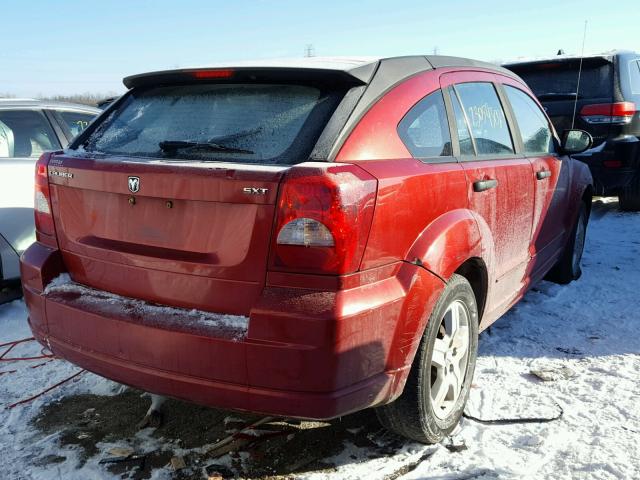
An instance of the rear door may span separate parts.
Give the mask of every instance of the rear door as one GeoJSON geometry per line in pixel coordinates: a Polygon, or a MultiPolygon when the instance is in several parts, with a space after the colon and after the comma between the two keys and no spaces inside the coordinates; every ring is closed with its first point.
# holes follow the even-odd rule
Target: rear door
{"type": "Polygon", "coordinates": [[[531,255],[533,259],[531,276],[534,282],[542,278],[555,262],[562,251],[569,227],[566,212],[569,192],[571,167],[558,156],[554,135],[547,118],[536,101],[515,83],[512,85],[504,84],[503,88],[510,105],[520,138],[523,152],[532,163],[535,177],[535,207],[533,221],[533,235],[531,245],[531,255]]]}
{"type": "Polygon", "coordinates": [[[65,263],[74,280],[109,292],[162,304],[232,314],[248,314],[264,284],[279,181],[291,164],[305,161],[340,98],[335,92],[304,85],[274,84],[232,84],[201,83],[189,85],[169,85],[134,89],[111,115],[82,134],[65,155],[55,157],[48,166],[56,232],[65,263]]]}
{"type": "Polygon", "coordinates": [[[494,74],[475,72],[459,72],[441,76],[441,84],[447,91],[455,120],[459,149],[458,154],[467,176],[469,206],[477,215],[480,228],[488,242],[493,241],[492,249],[494,254],[488,305],[486,318],[490,319],[495,313],[499,314],[511,304],[526,284],[526,269],[530,257],[529,250],[534,202],[533,172],[531,164],[526,158],[516,153],[509,125],[494,83],[496,79],[494,74]]]}
{"type": "Polygon", "coordinates": [[[60,145],[50,123],[40,109],[0,109],[0,233],[17,253],[21,253],[35,240],[34,219],[33,215],[35,162],[44,151],[60,149],[60,145]]]}

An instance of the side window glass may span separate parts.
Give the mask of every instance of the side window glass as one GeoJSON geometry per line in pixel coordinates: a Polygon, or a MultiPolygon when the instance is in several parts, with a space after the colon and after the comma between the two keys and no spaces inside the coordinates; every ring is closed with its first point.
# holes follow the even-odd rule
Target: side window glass
{"type": "Polygon", "coordinates": [[[69,131],[73,138],[84,130],[89,125],[96,115],[82,112],[68,111],[57,111],[58,116],[69,131]]]}
{"type": "Polygon", "coordinates": [[[513,145],[505,115],[493,84],[485,82],[481,83],[465,83],[454,86],[467,117],[475,143],[478,155],[492,155],[509,154],[514,152],[513,145]]]}
{"type": "Polygon", "coordinates": [[[629,62],[630,80],[631,90],[633,94],[640,94],[640,60],[629,62]]]}
{"type": "Polygon", "coordinates": [[[452,156],[451,141],[449,127],[442,93],[439,89],[415,104],[398,125],[398,134],[405,145],[414,157],[420,158],[452,156]]]}
{"type": "Polygon", "coordinates": [[[458,137],[459,147],[461,155],[475,155],[475,152],[473,142],[470,133],[467,119],[458,99],[457,94],[454,89],[450,87],[449,92],[452,103],[458,137]]]}
{"type": "Polygon", "coordinates": [[[0,158],[38,158],[44,151],[56,149],[60,147],[53,131],[50,125],[42,112],[33,110],[0,110],[0,158]]]}
{"type": "Polygon", "coordinates": [[[523,91],[511,86],[505,85],[504,87],[513,110],[522,138],[525,153],[530,154],[548,154],[554,152],[553,137],[546,117],[537,104],[523,91]]]}

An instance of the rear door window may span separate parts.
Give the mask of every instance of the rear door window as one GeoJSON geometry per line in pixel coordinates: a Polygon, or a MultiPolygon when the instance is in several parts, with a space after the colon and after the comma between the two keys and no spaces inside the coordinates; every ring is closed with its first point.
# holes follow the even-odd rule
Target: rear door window
{"type": "Polygon", "coordinates": [[[466,83],[458,84],[454,87],[466,115],[478,155],[501,155],[514,153],[513,143],[511,137],[508,124],[501,104],[493,84],[486,82],[466,83]]]}
{"type": "Polygon", "coordinates": [[[475,155],[475,151],[472,138],[470,132],[467,118],[456,93],[454,88],[450,87],[449,89],[449,93],[452,103],[456,126],[460,155],[475,155]]]}
{"type": "Polygon", "coordinates": [[[259,84],[204,84],[154,87],[132,92],[119,107],[82,142],[85,150],[90,152],[138,157],[182,159],[268,164],[288,164],[305,161],[342,95],[325,91],[317,87],[301,85],[259,84]]]}
{"type": "Polygon", "coordinates": [[[452,155],[450,134],[442,92],[438,90],[424,98],[413,107],[409,111],[398,125],[398,134],[413,156],[417,158],[444,157],[452,155]]]}
{"type": "Polygon", "coordinates": [[[41,111],[35,110],[0,110],[0,158],[38,158],[45,150],[53,150],[61,147],[49,122],[41,111]]]}
{"type": "Polygon", "coordinates": [[[504,85],[504,88],[514,113],[522,139],[524,150],[526,154],[548,154],[554,152],[553,136],[546,117],[540,108],[530,96],[521,90],[512,86],[504,85]]]}
{"type": "Polygon", "coordinates": [[[68,110],[59,110],[55,112],[71,140],[80,133],[92,122],[96,115],[88,113],[68,110]]]}

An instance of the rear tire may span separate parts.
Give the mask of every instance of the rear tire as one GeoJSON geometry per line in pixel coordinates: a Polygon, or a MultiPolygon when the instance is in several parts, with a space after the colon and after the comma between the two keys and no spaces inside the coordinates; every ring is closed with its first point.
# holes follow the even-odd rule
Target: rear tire
{"type": "Polygon", "coordinates": [[[586,203],[582,202],[580,208],[571,236],[559,261],[552,269],[547,276],[547,279],[553,282],[561,284],[567,284],[579,278],[582,274],[581,263],[586,237],[586,231],[588,222],[589,214],[586,203]]]}
{"type": "Polygon", "coordinates": [[[629,185],[625,187],[619,195],[619,206],[621,210],[626,211],[640,211],[640,174],[637,174],[632,180],[629,185]]]}
{"type": "Polygon", "coordinates": [[[392,403],[376,408],[378,419],[384,427],[400,435],[422,443],[431,444],[439,442],[455,428],[461,418],[468,396],[476,364],[478,340],[478,313],[475,296],[469,282],[461,276],[454,273],[433,309],[411,368],[403,393],[392,403]]]}

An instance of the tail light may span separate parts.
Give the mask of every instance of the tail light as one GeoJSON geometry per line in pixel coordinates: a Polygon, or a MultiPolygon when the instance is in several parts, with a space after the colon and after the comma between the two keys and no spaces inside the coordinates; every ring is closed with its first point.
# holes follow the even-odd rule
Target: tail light
{"type": "Polygon", "coordinates": [[[232,77],[234,74],[234,70],[228,69],[214,69],[210,70],[197,70],[192,72],[193,77],[197,79],[224,79],[232,77]]]}
{"type": "Polygon", "coordinates": [[[377,180],[366,172],[355,165],[334,165],[327,166],[294,166],[288,173],[279,193],[277,218],[271,264],[274,269],[295,272],[330,274],[345,274],[358,270],[366,244],[373,216],[377,186],[377,180]]]}
{"type": "Polygon", "coordinates": [[[594,124],[627,124],[631,122],[636,112],[636,105],[631,102],[619,102],[615,103],[610,103],[586,105],[582,107],[580,114],[587,123],[594,124]]]}
{"type": "Polygon", "coordinates": [[[52,238],[55,233],[51,206],[49,185],[48,176],[48,164],[52,154],[49,152],[45,152],[40,157],[36,163],[35,180],[35,187],[34,210],[36,232],[38,240],[42,240],[42,234],[52,238]]]}
{"type": "Polygon", "coordinates": [[[623,166],[623,162],[620,160],[603,160],[603,165],[608,168],[620,168],[623,166]]]}

